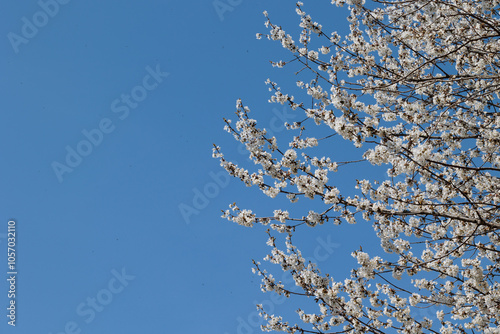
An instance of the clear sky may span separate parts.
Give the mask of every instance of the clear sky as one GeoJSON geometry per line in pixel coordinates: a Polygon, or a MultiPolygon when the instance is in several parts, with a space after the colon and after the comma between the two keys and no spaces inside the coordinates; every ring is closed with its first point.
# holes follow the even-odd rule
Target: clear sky
{"type": "MultiPolygon", "coordinates": [[[[262,302],[276,312],[288,309],[283,302],[260,292],[258,277],[251,273],[251,259],[261,260],[268,250],[264,229],[241,227],[220,218],[220,211],[234,201],[268,213],[285,202],[279,199],[270,201],[256,189],[250,189],[225,175],[218,162],[210,156],[213,142],[242,163],[246,159],[230,135],[223,131],[223,117],[234,118],[236,98],[242,98],[262,125],[276,133],[283,131],[278,120],[295,121],[304,117],[282,106],[268,104],[267,78],[289,80],[291,75],[271,67],[268,60],[278,60],[285,54],[279,44],[254,38],[257,32],[266,33],[262,12],[266,9],[274,20],[296,32],[299,22],[293,2],[257,0],[108,2],[98,1],[36,0],[1,3],[2,60],[0,130],[0,266],[3,279],[0,285],[0,333],[247,333],[260,332],[254,304],[262,302]],[[9,287],[7,261],[7,221],[16,221],[16,327],[8,326],[9,287]]],[[[327,226],[304,233],[300,242],[309,257],[321,262],[330,273],[348,274],[348,266],[355,262],[348,256],[366,238],[353,226],[340,230],[327,226]]],[[[323,25],[341,30],[346,28],[345,12],[317,0],[303,7],[314,12],[323,25]]]]}

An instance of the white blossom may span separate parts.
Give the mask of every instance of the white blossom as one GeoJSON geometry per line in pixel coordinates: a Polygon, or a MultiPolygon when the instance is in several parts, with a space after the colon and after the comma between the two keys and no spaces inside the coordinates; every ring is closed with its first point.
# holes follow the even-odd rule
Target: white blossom
{"type": "Polygon", "coordinates": [[[304,113],[303,119],[284,125],[288,133],[273,138],[250,117],[250,109],[237,100],[237,121],[225,120],[225,130],[244,145],[254,166],[248,167],[234,163],[222,153],[220,146],[214,146],[212,154],[229,174],[272,198],[286,197],[295,210],[276,209],[270,214],[261,216],[232,204],[222,216],[243,226],[266,225],[270,254],[264,259],[290,273],[295,281],[290,288],[279,282],[256,262],[254,272],[262,277],[262,290],[288,296],[306,296],[315,303],[297,311],[302,324],[292,324],[257,307],[266,322],[262,330],[301,333],[343,332],[348,333],[500,333],[500,90],[500,0],[469,1],[465,0],[401,1],[331,0],[332,5],[346,7],[349,32],[344,38],[337,32],[329,32],[308,13],[302,2],[296,4],[300,32],[295,37],[270,20],[272,15],[264,13],[269,33],[256,35],[279,43],[291,57],[272,62],[273,66],[291,68],[290,87],[282,91],[279,84],[267,79],[271,103],[279,103],[304,113]],[[291,239],[305,225],[334,231],[346,223],[372,224],[374,234],[380,239],[380,256],[373,256],[373,247],[363,250],[363,237],[352,254],[357,264],[349,278],[337,277],[337,271],[324,275],[315,264],[307,262],[291,239]],[[350,189],[342,179],[354,164],[361,164],[366,173],[355,175],[356,181],[350,189]],[[338,157],[346,142],[352,143],[354,159],[342,162],[338,157]],[[306,210],[293,204],[303,198],[312,206],[306,210]],[[382,169],[386,170],[385,177],[373,177],[382,169]]]}

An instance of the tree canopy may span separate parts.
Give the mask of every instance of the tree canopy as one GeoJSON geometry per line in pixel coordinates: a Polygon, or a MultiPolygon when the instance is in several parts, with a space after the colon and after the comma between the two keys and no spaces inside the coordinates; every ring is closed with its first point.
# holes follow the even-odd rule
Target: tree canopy
{"type": "Polygon", "coordinates": [[[278,315],[267,314],[261,306],[261,313],[268,323],[262,329],[295,333],[478,333],[500,333],[500,206],[499,108],[500,96],[500,21],[498,0],[372,0],[332,0],[334,6],[348,6],[350,33],[344,37],[335,32],[328,32],[306,12],[307,7],[297,1],[296,8],[302,30],[299,36],[290,36],[264,12],[269,33],[257,35],[280,43],[290,54],[289,59],[272,61],[274,66],[290,70],[298,87],[283,92],[279,84],[268,79],[272,103],[279,103],[304,112],[304,120],[286,125],[294,138],[284,143],[266,133],[249,114],[250,109],[238,100],[236,121],[225,120],[226,130],[245,146],[256,167],[250,170],[227,159],[219,146],[214,146],[214,155],[228,172],[249,186],[257,186],[269,197],[286,196],[292,204],[303,197],[321,204],[323,209],[310,211],[306,216],[294,217],[284,208],[276,208],[272,216],[262,216],[233,204],[222,216],[244,226],[267,226],[272,250],[266,259],[291,273],[302,293],[295,293],[264,270],[260,262],[255,262],[255,271],[262,276],[263,290],[294,297],[307,296],[317,301],[317,311],[311,314],[298,309],[302,324],[292,324],[278,315]],[[306,260],[292,242],[292,236],[306,225],[313,227],[329,223],[334,228],[369,220],[384,252],[374,257],[360,249],[352,253],[359,264],[346,279],[337,280],[306,260]],[[387,170],[387,177],[380,179],[358,177],[352,195],[342,192],[330,177],[332,173],[350,173],[339,166],[350,162],[337,161],[335,156],[319,156],[315,152],[326,152],[337,141],[348,141],[361,152],[359,159],[368,161],[367,168],[381,166],[387,170]],[[436,305],[436,321],[415,317],[415,309],[436,305]],[[286,235],[285,248],[276,241],[275,233],[286,235]],[[321,125],[329,134],[318,138],[316,125],[321,125]]]}

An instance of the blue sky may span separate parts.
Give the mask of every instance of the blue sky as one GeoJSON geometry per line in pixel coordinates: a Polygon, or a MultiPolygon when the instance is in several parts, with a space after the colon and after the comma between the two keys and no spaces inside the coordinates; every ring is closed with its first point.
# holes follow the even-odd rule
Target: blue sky
{"type": "MultiPolygon", "coordinates": [[[[212,142],[219,145],[237,161],[246,161],[230,135],[223,131],[223,117],[233,118],[236,98],[242,98],[262,125],[277,134],[283,130],[277,120],[295,121],[304,116],[281,106],[268,104],[267,78],[291,82],[289,73],[272,68],[269,62],[286,55],[278,44],[254,38],[257,32],[266,33],[262,12],[266,9],[274,20],[296,32],[299,23],[292,1],[161,1],[106,3],[99,1],[44,1],[4,2],[1,9],[5,16],[0,25],[4,36],[1,49],[3,75],[0,79],[3,107],[0,116],[0,204],[0,266],[7,279],[7,221],[16,220],[16,329],[7,324],[8,282],[4,279],[0,285],[1,314],[0,329],[1,333],[199,333],[259,333],[254,304],[263,302],[276,312],[294,309],[260,291],[258,277],[251,273],[251,259],[261,260],[267,253],[265,230],[243,228],[220,218],[220,211],[234,201],[266,213],[288,204],[282,200],[269,201],[256,189],[250,189],[225,175],[218,162],[211,157],[212,142]]],[[[310,257],[322,263],[329,272],[347,276],[351,252],[359,247],[362,231],[370,239],[368,227],[347,226],[341,230],[326,226],[302,234],[298,241],[310,257]]],[[[306,3],[305,9],[313,11],[324,26],[342,31],[347,25],[344,11],[333,8],[328,1],[306,3]]],[[[350,146],[332,148],[348,152],[350,146]]]]}

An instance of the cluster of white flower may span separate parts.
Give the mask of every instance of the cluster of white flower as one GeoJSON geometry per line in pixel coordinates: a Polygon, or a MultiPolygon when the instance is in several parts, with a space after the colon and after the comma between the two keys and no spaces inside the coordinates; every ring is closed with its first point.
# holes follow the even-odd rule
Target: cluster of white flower
{"type": "Polygon", "coordinates": [[[228,210],[224,211],[222,217],[222,218],[226,218],[231,221],[233,221],[241,225],[249,227],[252,227],[256,219],[255,218],[255,214],[253,214],[251,210],[247,210],[247,209],[242,210],[233,203],[229,206],[235,214],[233,214],[228,210]]]}
{"type": "Polygon", "coordinates": [[[249,109],[238,100],[236,125],[226,120],[226,130],[245,146],[257,167],[254,173],[225,159],[219,147],[214,147],[214,155],[228,172],[250,186],[258,186],[266,196],[274,197],[283,194],[294,204],[299,198],[319,199],[324,209],[316,209],[295,217],[285,210],[277,210],[269,217],[259,217],[234,205],[222,216],[245,226],[266,225],[278,232],[287,234],[286,251],[279,250],[273,237],[267,242],[273,249],[267,260],[290,272],[303,293],[293,293],[256,264],[258,273],[263,276],[263,290],[288,295],[313,297],[320,309],[315,313],[298,312],[303,325],[289,324],[280,317],[260,312],[268,322],[262,329],[301,333],[322,333],[326,331],[350,333],[382,333],[386,330],[408,333],[438,332],[445,333],[500,333],[500,311],[500,0],[394,0],[388,1],[374,0],[369,5],[363,0],[331,0],[335,6],[348,5],[350,32],[344,39],[335,32],[327,35],[322,26],[306,13],[301,2],[297,3],[301,32],[296,42],[280,26],[273,24],[266,12],[267,38],[281,43],[294,60],[274,62],[279,67],[298,66],[296,73],[308,68],[311,74],[310,80],[296,80],[301,98],[282,92],[278,84],[268,79],[272,95],[269,101],[304,110],[304,121],[284,125],[294,133],[286,148],[257,127],[257,122],[249,117],[249,109]],[[291,236],[300,225],[355,223],[362,219],[371,222],[387,256],[372,256],[360,250],[353,253],[359,264],[349,280],[337,281],[328,275],[323,276],[313,264],[307,264],[300,252],[291,242],[291,236]],[[356,161],[340,162],[329,157],[315,156],[317,152],[332,152],[333,140],[347,140],[360,150],[359,162],[387,167],[387,180],[372,180],[365,176],[354,185],[359,193],[347,197],[327,174],[356,161]],[[418,316],[418,310],[430,306],[439,307],[434,321],[418,316]],[[324,125],[322,136],[306,136],[315,125],[324,125]]]}

